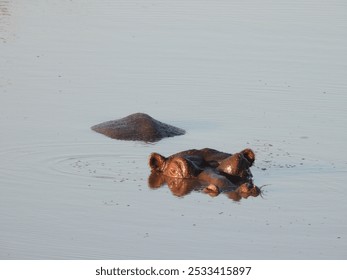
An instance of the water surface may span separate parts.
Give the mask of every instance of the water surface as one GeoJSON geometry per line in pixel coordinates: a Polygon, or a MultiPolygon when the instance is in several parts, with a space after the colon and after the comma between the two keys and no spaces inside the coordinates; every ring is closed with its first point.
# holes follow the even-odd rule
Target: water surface
{"type": "Polygon", "coordinates": [[[204,1],[115,1],[103,0],[45,1],[1,0],[0,5],[0,161],[0,259],[346,259],[347,245],[346,195],[347,161],[345,155],[347,106],[347,5],[342,1],[204,1]],[[167,156],[185,149],[209,147],[232,153],[249,146],[256,151],[257,161],[252,171],[257,185],[265,185],[263,196],[234,201],[223,195],[213,198],[198,192],[182,197],[174,196],[168,188],[150,189],[147,185],[149,170],[147,163],[148,155],[155,151],[167,156]],[[186,129],[187,135],[162,140],[155,144],[112,140],[90,130],[90,126],[104,121],[123,117],[134,112],[145,112],[162,121],[186,129]]]}

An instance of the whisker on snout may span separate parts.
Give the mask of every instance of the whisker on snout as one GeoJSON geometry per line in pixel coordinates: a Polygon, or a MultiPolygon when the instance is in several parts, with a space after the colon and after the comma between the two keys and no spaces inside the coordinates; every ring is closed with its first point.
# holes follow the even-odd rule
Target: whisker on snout
{"type": "Polygon", "coordinates": [[[260,194],[260,197],[264,199],[264,195],[263,197],[264,192],[263,188],[270,185],[271,184],[265,184],[263,185],[259,187],[258,187],[260,191],[259,196],[260,194]]]}

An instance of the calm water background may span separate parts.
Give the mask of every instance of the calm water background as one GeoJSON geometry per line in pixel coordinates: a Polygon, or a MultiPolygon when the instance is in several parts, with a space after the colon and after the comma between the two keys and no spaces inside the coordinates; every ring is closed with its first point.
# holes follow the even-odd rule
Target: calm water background
{"type": "Polygon", "coordinates": [[[347,259],[347,189],[345,185],[347,174],[346,144],[347,96],[347,7],[346,1],[266,1],[188,0],[184,1],[38,0],[0,0],[0,259],[347,259]],[[234,153],[248,146],[255,150],[257,158],[253,173],[257,186],[265,185],[263,197],[244,199],[236,202],[223,195],[213,198],[200,192],[178,198],[166,187],[152,191],[147,185],[148,170],[147,156],[154,151],[167,155],[186,149],[204,146],[234,153]],[[91,131],[89,126],[108,120],[122,117],[135,112],[145,112],[160,120],[186,129],[188,133],[184,136],[166,139],[154,144],[113,140],[91,131]]]}

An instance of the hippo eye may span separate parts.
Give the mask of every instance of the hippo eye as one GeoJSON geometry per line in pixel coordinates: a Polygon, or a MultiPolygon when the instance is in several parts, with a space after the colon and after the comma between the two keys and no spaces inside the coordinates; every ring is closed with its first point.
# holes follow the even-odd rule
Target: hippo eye
{"type": "Polygon", "coordinates": [[[166,171],[168,176],[179,178],[189,178],[187,177],[191,174],[188,174],[188,167],[186,162],[185,159],[178,158],[173,160],[172,160],[167,167],[166,171]]]}
{"type": "Polygon", "coordinates": [[[170,168],[170,173],[174,175],[178,172],[177,171],[175,168],[170,168]]]}
{"type": "Polygon", "coordinates": [[[168,165],[167,174],[170,176],[175,177],[177,174],[177,168],[178,168],[176,163],[175,162],[171,162],[169,166],[168,165]]]}
{"type": "Polygon", "coordinates": [[[170,168],[169,167],[169,172],[170,176],[175,177],[181,177],[180,172],[181,167],[179,162],[178,161],[174,161],[173,163],[172,161],[170,168]]]}

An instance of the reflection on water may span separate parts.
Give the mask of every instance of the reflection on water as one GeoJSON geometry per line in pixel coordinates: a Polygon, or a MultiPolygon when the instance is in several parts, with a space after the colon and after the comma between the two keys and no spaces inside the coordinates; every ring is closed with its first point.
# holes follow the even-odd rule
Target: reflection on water
{"type": "Polygon", "coordinates": [[[0,0],[0,39],[2,42],[6,42],[7,34],[7,28],[9,24],[9,18],[11,15],[9,9],[9,1],[4,0],[0,0]]]}
{"type": "Polygon", "coordinates": [[[148,184],[151,189],[157,189],[167,185],[173,195],[180,197],[186,196],[194,191],[204,193],[209,195],[213,197],[217,196],[221,193],[225,194],[229,198],[235,201],[239,201],[243,198],[246,199],[251,196],[256,197],[261,194],[261,190],[251,182],[241,183],[243,184],[238,184],[233,187],[225,188],[220,191],[213,185],[206,185],[198,179],[190,179],[174,178],[166,176],[161,173],[155,172],[151,172],[151,173],[148,179],[148,184]]]}

